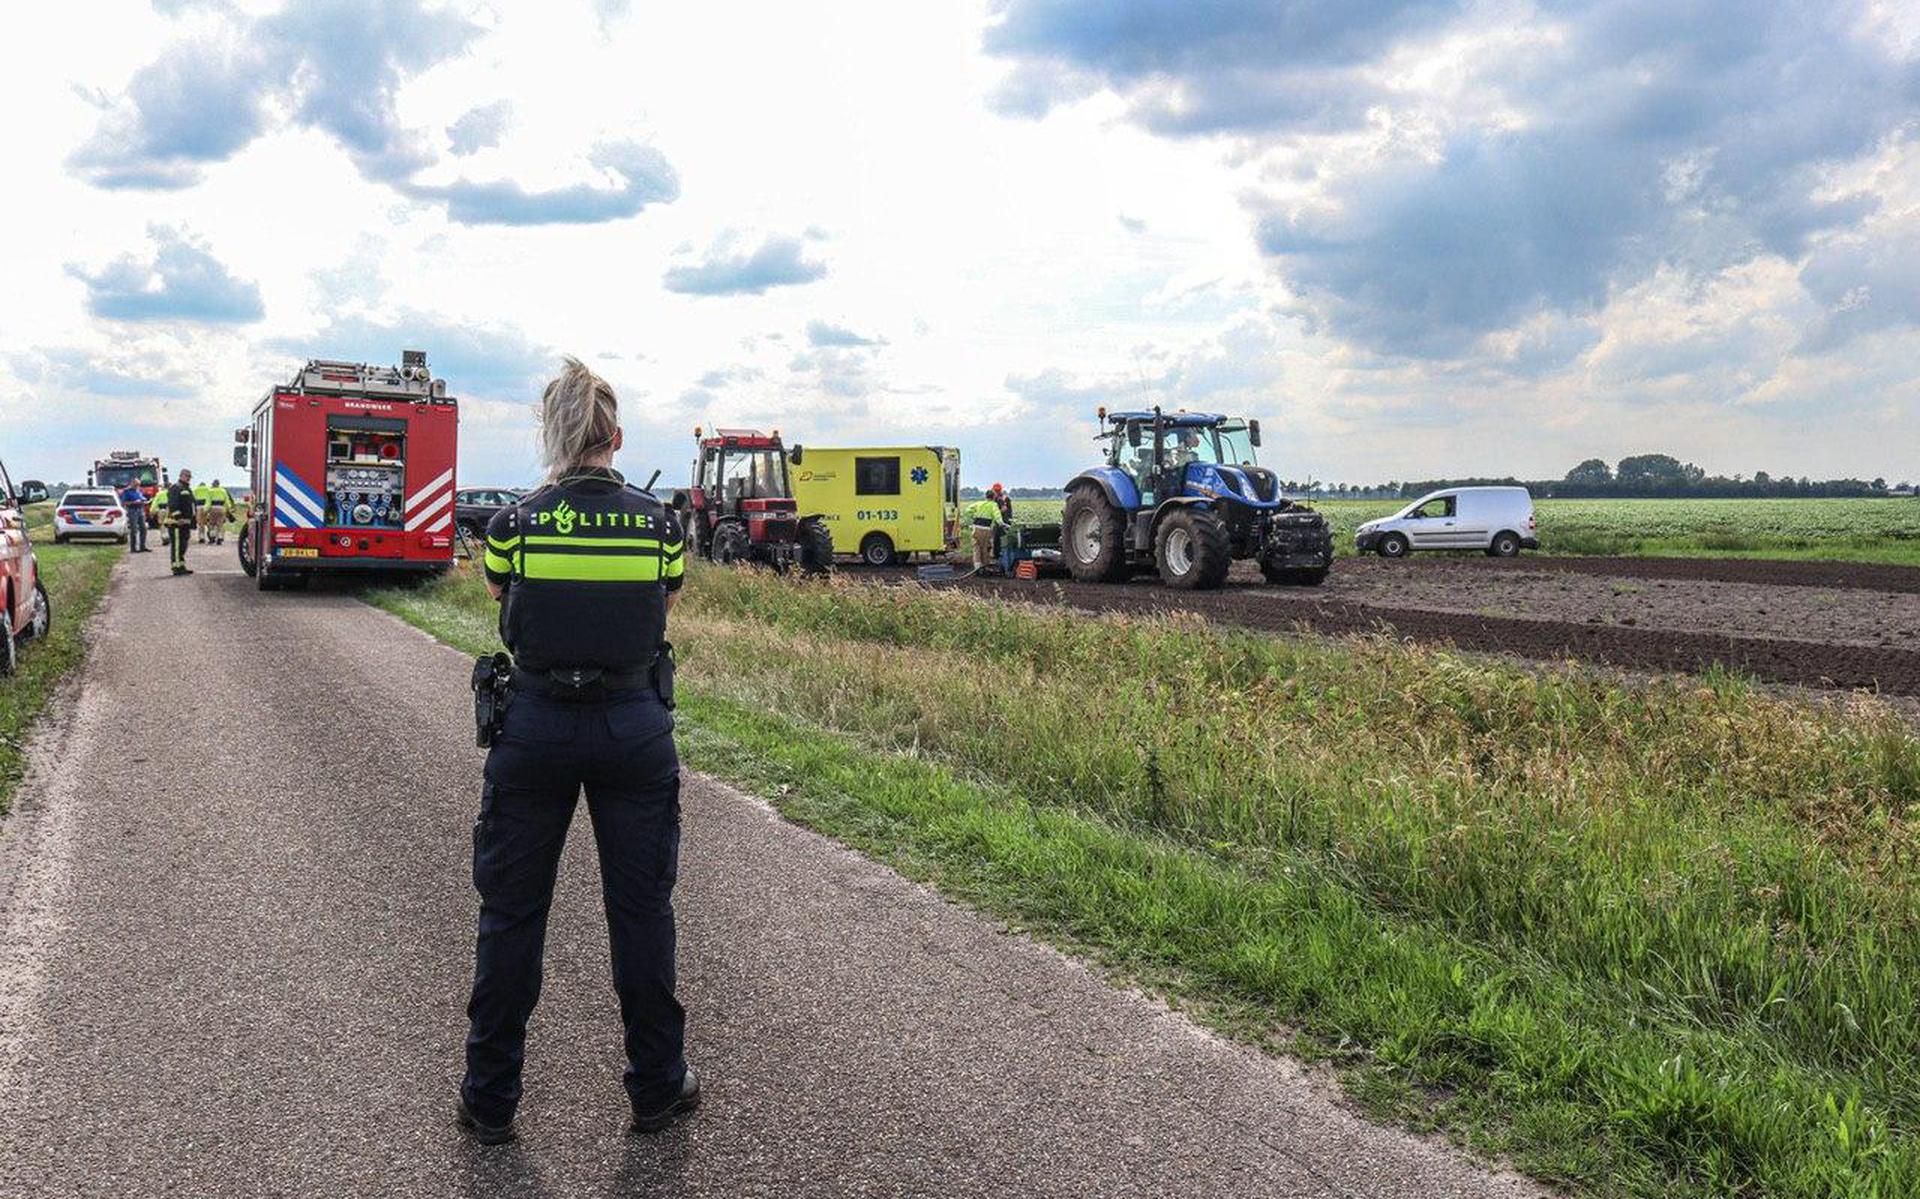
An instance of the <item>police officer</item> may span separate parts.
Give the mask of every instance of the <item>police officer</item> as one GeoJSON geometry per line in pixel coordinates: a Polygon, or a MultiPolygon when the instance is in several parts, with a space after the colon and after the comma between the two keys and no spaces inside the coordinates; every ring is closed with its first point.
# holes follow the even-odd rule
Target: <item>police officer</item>
{"type": "Polygon", "coordinates": [[[148,500],[137,479],[128,482],[118,495],[127,514],[128,524],[128,553],[148,553],[146,544],[148,500]]]}
{"type": "Polygon", "coordinates": [[[194,490],[191,485],[192,474],[191,470],[182,470],[176,480],[168,489],[165,519],[168,536],[172,574],[176,576],[189,575],[193,573],[186,565],[188,546],[191,540],[195,522],[196,500],[194,490]]]}
{"type": "Polygon", "coordinates": [[[474,841],[474,882],[481,898],[475,976],[458,1119],[482,1144],[508,1141],[521,1092],[524,1039],[540,989],[546,923],[564,839],[583,788],[600,859],[615,986],[625,1027],[626,1084],[635,1132],[655,1132],[698,1105],[699,1083],[684,1057],[684,1012],[675,995],[675,928],[671,894],[677,875],[680,832],[679,765],[672,737],[670,648],[665,640],[667,617],[684,574],[683,536],[675,516],[651,495],[625,483],[611,462],[623,442],[614,391],[580,362],[569,357],[540,400],[540,425],[548,483],[489,521],[483,560],[488,587],[500,604],[500,630],[515,662],[505,716],[488,756],[474,841]]]}

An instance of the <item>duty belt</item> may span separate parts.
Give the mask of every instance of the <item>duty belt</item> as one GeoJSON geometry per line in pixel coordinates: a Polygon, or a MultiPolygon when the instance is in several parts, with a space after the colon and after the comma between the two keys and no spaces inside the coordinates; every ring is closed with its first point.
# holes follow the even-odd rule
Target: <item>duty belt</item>
{"type": "Polygon", "coordinates": [[[558,669],[540,672],[516,669],[512,674],[512,690],[565,702],[594,702],[616,692],[655,688],[654,669],[650,666],[620,670],[589,668],[558,669]]]}

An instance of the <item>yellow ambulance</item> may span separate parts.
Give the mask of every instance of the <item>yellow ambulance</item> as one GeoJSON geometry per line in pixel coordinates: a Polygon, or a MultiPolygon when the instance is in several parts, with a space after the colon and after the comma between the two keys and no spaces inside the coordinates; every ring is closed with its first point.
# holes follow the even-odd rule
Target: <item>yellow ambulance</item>
{"type": "Polygon", "coordinates": [[[800,516],[819,514],[830,529],[836,554],[856,554],[868,565],[887,565],[919,552],[943,558],[957,545],[959,517],[959,451],[953,447],[914,447],[832,448],[808,444],[789,467],[800,516]]]}

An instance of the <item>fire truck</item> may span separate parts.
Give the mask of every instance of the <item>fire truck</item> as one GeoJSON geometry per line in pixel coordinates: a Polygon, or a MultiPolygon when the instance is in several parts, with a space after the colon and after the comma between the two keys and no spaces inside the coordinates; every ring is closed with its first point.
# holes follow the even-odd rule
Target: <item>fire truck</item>
{"type": "Polygon", "coordinates": [[[169,482],[168,476],[159,459],[131,450],[116,450],[110,452],[107,458],[94,461],[87,480],[91,486],[111,488],[117,493],[123,491],[130,483],[137,484],[147,499],[150,526],[159,527],[159,510],[153,499],[169,482]]]}
{"type": "Polygon", "coordinates": [[[241,566],[262,591],[305,586],[316,573],[346,571],[437,573],[451,568],[455,556],[454,503],[458,408],[441,379],[432,378],[423,351],[406,350],[398,367],[312,359],[285,385],[271,389],[255,406],[251,426],[235,432],[234,464],[251,470],[253,501],[238,546],[241,566]]]}

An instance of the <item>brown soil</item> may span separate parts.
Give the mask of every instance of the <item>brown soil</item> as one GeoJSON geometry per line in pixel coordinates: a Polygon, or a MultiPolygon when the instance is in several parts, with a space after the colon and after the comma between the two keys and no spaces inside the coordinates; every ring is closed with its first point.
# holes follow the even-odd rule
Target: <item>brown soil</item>
{"type": "MultiPolygon", "coordinates": [[[[1920,595],[1920,567],[1842,562],[1750,559],[1563,557],[1523,556],[1512,560],[1487,560],[1469,563],[1477,568],[1498,571],[1545,571],[1585,575],[1653,579],[1691,580],[1840,589],[1858,589],[1920,595]]],[[[1335,569],[1355,563],[1343,560],[1335,569]]]]}
{"type": "MultiPolygon", "coordinates": [[[[1099,611],[1148,612],[1187,611],[1221,623],[1261,630],[1338,634],[1377,632],[1471,650],[1547,660],[1578,658],[1634,671],[1699,672],[1720,665],[1772,682],[1827,689],[1862,689],[1920,697],[1920,570],[1907,570],[1910,580],[1883,573],[1905,569],[1844,564],[1668,559],[1524,559],[1518,564],[1478,559],[1422,559],[1409,562],[1340,561],[1325,588],[1299,589],[1267,586],[1243,563],[1219,592],[1170,591],[1149,576],[1121,585],[1080,584],[1063,578],[1026,582],[994,578],[968,579],[955,585],[1002,598],[1099,611]],[[1873,592],[1864,585],[1869,580],[1907,584],[1873,592]],[[1741,578],[1719,577],[1730,566],[1742,566],[1741,578]],[[1597,564],[1570,569],[1557,565],[1569,561],[1597,564]],[[1825,581],[1844,577],[1858,580],[1853,586],[1825,581]]],[[[908,572],[872,572],[875,579],[912,578],[908,572]]]]}
{"type": "Polygon", "coordinates": [[[1465,558],[1432,558],[1400,563],[1371,559],[1340,563],[1318,593],[1276,588],[1273,598],[1315,601],[1333,600],[1375,607],[1424,610],[1487,617],[1504,617],[1873,647],[1920,647],[1920,593],[1819,587],[1809,584],[1769,585],[1756,582],[1537,569],[1533,560],[1518,569],[1465,558]]]}

